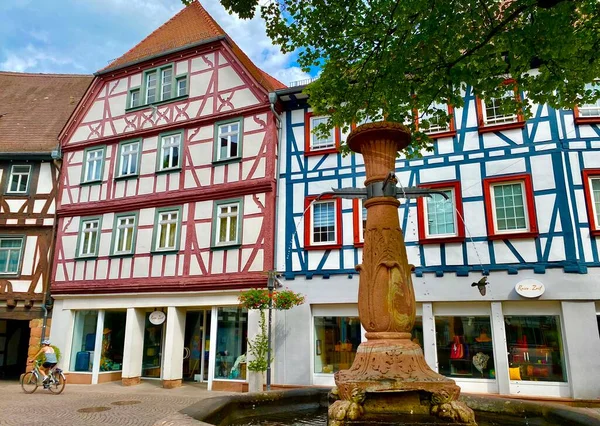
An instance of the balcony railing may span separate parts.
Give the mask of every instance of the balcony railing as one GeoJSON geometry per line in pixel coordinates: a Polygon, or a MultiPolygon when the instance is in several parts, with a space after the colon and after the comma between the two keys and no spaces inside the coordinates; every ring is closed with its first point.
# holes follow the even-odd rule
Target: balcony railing
{"type": "Polygon", "coordinates": [[[303,86],[309,84],[318,79],[318,77],[314,77],[310,78],[301,80],[293,81],[288,84],[288,87],[296,87],[303,86]]]}

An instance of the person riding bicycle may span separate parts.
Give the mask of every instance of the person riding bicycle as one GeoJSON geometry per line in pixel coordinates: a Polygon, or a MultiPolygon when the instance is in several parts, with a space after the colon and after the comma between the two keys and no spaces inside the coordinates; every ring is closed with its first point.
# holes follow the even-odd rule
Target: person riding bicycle
{"type": "Polygon", "coordinates": [[[40,371],[43,375],[43,383],[45,383],[49,376],[49,371],[56,366],[58,361],[57,356],[54,349],[50,346],[50,342],[47,338],[41,342],[42,346],[38,352],[28,361],[31,363],[44,353],[46,359],[40,368],[40,371]]]}

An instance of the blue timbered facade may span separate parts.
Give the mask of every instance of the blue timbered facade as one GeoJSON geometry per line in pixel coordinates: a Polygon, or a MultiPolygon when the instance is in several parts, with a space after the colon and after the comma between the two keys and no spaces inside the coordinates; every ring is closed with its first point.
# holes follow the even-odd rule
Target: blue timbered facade
{"type": "MultiPolygon", "coordinates": [[[[546,105],[533,105],[531,118],[501,112],[501,104],[527,95],[509,88],[504,97],[483,102],[470,87],[466,88],[464,108],[449,108],[452,119],[448,126],[422,115],[418,124],[434,138],[434,151],[412,161],[399,157],[395,165],[400,187],[432,187],[447,194],[447,200],[440,195],[425,199],[402,199],[399,214],[410,262],[414,265],[413,283],[418,303],[418,318],[413,337],[423,346],[427,362],[440,373],[454,378],[467,391],[585,398],[600,395],[600,338],[598,329],[600,310],[600,261],[597,237],[600,233],[600,104],[580,106],[574,110],[556,110],[546,105]]],[[[353,266],[362,261],[362,228],[365,213],[360,200],[341,200],[319,195],[334,188],[363,187],[365,172],[361,154],[340,155],[338,148],[345,135],[334,129],[327,139],[314,135],[311,130],[327,117],[314,116],[301,86],[277,91],[282,107],[279,174],[276,267],[283,272],[288,287],[307,295],[307,304],[277,317],[279,333],[285,336],[276,347],[276,382],[307,384],[333,384],[333,372],[349,367],[363,335],[358,318],[357,304],[358,276],[353,266]]]]}

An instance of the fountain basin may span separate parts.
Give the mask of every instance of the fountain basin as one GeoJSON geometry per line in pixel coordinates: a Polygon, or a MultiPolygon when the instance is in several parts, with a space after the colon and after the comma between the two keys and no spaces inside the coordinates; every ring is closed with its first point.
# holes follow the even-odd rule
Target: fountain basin
{"type": "MultiPolygon", "coordinates": [[[[300,425],[327,426],[328,388],[304,388],[290,390],[220,396],[204,400],[183,409],[182,413],[211,425],[220,426],[230,425],[257,426],[261,425],[266,426],[300,425]]],[[[600,415],[577,408],[560,405],[555,403],[526,401],[485,395],[463,395],[459,398],[475,411],[476,420],[480,426],[507,426],[511,425],[546,426],[600,426],[600,415]]],[[[436,417],[420,414],[397,416],[378,414],[364,417],[356,422],[346,422],[345,424],[358,426],[363,425],[393,426],[406,425],[443,425],[448,424],[436,417]]]]}

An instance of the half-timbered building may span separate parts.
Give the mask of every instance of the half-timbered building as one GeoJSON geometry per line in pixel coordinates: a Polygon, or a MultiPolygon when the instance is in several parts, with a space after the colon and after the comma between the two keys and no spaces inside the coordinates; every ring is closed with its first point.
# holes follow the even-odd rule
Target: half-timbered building
{"type": "MultiPolygon", "coordinates": [[[[395,172],[401,187],[421,186],[440,190],[449,196],[401,200],[399,215],[410,260],[414,266],[413,283],[418,304],[418,317],[413,338],[423,346],[426,360],[433,369],[456,380],[465,391],[510,394],[594,398],[600,394],[600,260],[598,252],[600,183],[600,104],[582,105],[574,110],[556,110],[546,105],[533,105],[532,118],[503,113],[500,104],[526,95],[510,85],[503,98],[483,101],[467,86],[463,108],[448,108],[452,118],[449,125],[437,123],[430,117],[417,117],[434,140],[434,151],[418,159],[398,158],[395,172]]],[[[307,304],[278,315],[278,334],[288,336],[275,344],[275,383],[333,385],[333,372],[350,367],[358,344],[364,339],[357,311],[358,274],[353,267],[362,261],[362,233],[366,212],[359,201],[316,196],[333,188],[363,187],[364,166],[361,154],[342,156],[337,148],[345,136],[335,129],[326,139],[311,133],[326,117],[314,116],[301,86],[276,91],[284,108],[278,208],[276,268],[284,273],[289,288],[307,295],[307,304]]]]}
{"type": "Polygon", "coordinates": [[[124,384],[136,384],[143,378],[162,379],[164,387],[178,386],[184,380],[208,381],[209,389],[243,389],[246,381],[245,359],[249,314],[237,306],[239,289],[266,286],[265,271],[273,268],[277,129],[268,93],[285,86],[256,67],[197,1],[192,3],[130,50],[96,74],[93,83],[60,137],[65,162],[60,182],[58,214],[59,218],[52,287],[55,300],[53,340],[64,349],[64,366],[72,383],[94,383],[121,379],[124,384]]]}
{"type": "Polygon", "coordinates": [[[0,72],[0,377],[17,377],[24,372],[28,355],[36,352],[50,322],[51,301],[48,296],[51,257],[55,227],[55,202],[60,164],[59,133],[92,80],[92,76],[0,72]]]}

